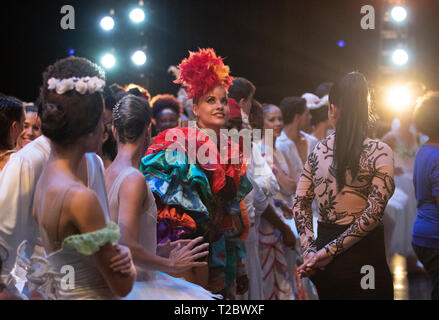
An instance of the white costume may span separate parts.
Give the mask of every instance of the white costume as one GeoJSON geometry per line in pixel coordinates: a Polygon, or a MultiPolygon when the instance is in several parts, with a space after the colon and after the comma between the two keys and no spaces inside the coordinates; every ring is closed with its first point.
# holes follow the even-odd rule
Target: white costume
{"type": "MultiPolygon", "coordinates": [[[[191,283],[182,279],[178,279],[157,271],[147,270],[136,265],[137,277],[134,287],[130,293],[125,299],[128,300],[210,300],[214,298],[220,298],[220,295],[214,295],[200,286],[191,283]]],[[[156,234],[157,228],[157,209],[153,194],[148,187],[148,196],[143,208],[143,212],[140,218],[139,238],[138,240],[145,250],[155,254],[157,246],[157,238],[156,234]]],[[[130,174],[137,171],[135,168],[130,167],[121,171],[111,187],[109,194],[110,215],[113,222],[118,223],[119,217],[119,193],[120,187],[125,178],[130,174]]]]}
{"type": "MultiPolygon", "coordinates": [[[[285,158],[289,159],[291,164],[294,171],[294,177],[297,177],[297,183],[304,168],[304,165],[298,151],[294,141],[290,140],[283,130],[281,134],[276,140],[276,147],[285,158]]],[[[308,147],[308,151],[307,156],[312,153],[314,149],[318,142],[316,138],[302,131],[301,133],[307,141],[308,147]]],[[[315,200],[313,203],[313,222],[315,235],[317,236],[317,230],[318,210],[315,200]]],[[[287,220],[296,236],[298,238],[297,230],[293,219],[291,220],[287,220]]]]}
{"type": "MultiPolygon", "coordinates": [[[[288,172],[288,174],[298,182],[304,168],[304,165],[294,142],[282,131],[281,135],[276,140],[276,148],[285,159],[289,159],[294,172],[290,173],[287,165],[285,164],[282,169],[284,172],[288,172]]],[[[316,299],[317,297],[316,291],[308,279],[299,279],[295,273],[294,269],[296,265],[297,253],[287,248],[287,260],[289,272],[289,276],[288,280],[294,283],[294,288],[297,298],[302,299],[316,299]]],[[[297,239],[296,246],[296,250],[299,254],[301,251],[299,236],[297,230],[294,219],[286,219],[281,215],[285,223],[290,226],[297,239]]],[[[312,153],[318,142],[318,140],[313,136],[301,131],[301,133],[305,138],[307,140],[308,148],[307,156],[312,153]]],[[[317,238],[318,214],[318,207],[315,200],[313,203],[313,228],[317,238]]]]}
{"type": "Polygon", "coordinates": [[[244,200],[246,204],[248,214],[252,225],[249,231],[248,237],[245,241],[246,251],[245,261],[247,274],[249,279],[249,288],[248,293],[243,296],[244,299],[253,300],[265,300],[266,296],[264,290],[263,277],[264,277],[259,254],[259,246],[260,241],[259,228],[261,224],[261,216],[270,203],[270,198],[276,194],[279,190],[279,186],[275,177],[267,163],[264,157],[262,157],[260,144],[253,141],[251,159],[246,174],[253,186],[253,190],[248,194],[244,200]]]}
{"type": "MultiPolygon", "coordinates": [[[[27,240],[26,253],[22,252],[28,257],[32,255],[35,245],[38,244],[38,226],[32,216],[32,211],[35,188],[43,169],[49,158],[51,147],[50,140],[43,135],[27,145],[16,153],[13,154],[0,174],[0,244],[6,248],[9,254],[9,258],[4,262],[3,269],[3,278],[9,283],[13,282],[9,274],[13,268],[17,257],[16,252],[18,247],[23,240],[27,240]]],[[[89,188],[93,189],[97,193],[102,206],[107,216],[109,211],[106,196],[105,184],[103,176],[103,167],[102,160],[95,154],[86,154],[87,160],[87,172],[89,188]]]]}
{"type": "MultiPolygon", "coordinates": [[[[271,223],[262,218],[259,227],[259,252],[263,274],[263,278],[265,299],[270,300],[295,300],[294,289],[294,268],[295,256],[291,257],[294,251],[288,248],[283,244],[280,232],[271,223]]],[[[284,217],[281,209],[275,205],[275,200],[279,200],[284,201],[286,205],[292,207],[292,197],[283,194],[279,187],[271,190],[267,200],[279,217],[285,222],[287,221],[284,217]]],[[[265,155],[269,154],[274,156],[266,158],[271,173],[274,167],[273,158],[280,160],[284,164],[280,169],[288,171],[286,167],[286,163],[280,152],[262,142],[262,154],[265,155]]]]}
{"type": "Polygon", "coordinates": [[[37,218],[41,240],[47,254],[44,258],[49,262],[50,268],[40,275],[39,279],[52,284],[55,294],[52,298],[59,300],[108,300],[119,299],[112,292],[97,266],[92,256],[105,244],[118,242],[120,234],[117,224],[109,222],[106,228],[83,234],[78,234],[67,237],[61,243],[58,238],[60,216],[62,211],[65,196],[70,189],[81,184],[77,182],[72,182],[59,189],[59,186],[53,186],[54,182],[47,181],[43,174],[37,185],[34,198],[39,201],[34,204],[33,215],[37,218]],[[69,272],[73,272],[74,278],[69,279],[74,283],[63,283],[63,276],[69,272]],[[57,191],[54,197],[54,187],[57,191]]]}

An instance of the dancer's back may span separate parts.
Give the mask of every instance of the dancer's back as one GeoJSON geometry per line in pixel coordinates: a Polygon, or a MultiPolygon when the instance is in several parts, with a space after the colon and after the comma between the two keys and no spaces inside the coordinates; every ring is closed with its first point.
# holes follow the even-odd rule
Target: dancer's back
{"type": "Polygon", "coordinates": [[[57,299],[116,299],[100,272],[92,256],[83,253],[93,251],[97,243],[101,243],[109,237],[115,237],[118,231],[114,228],[109,227],[85,234],[78,234],[79,232],[69,220],[68,208],[74,206],[75,198],[81,198],[81,193],[97,200],[96,194],[74,179],[70,178],[64,173],[55,170],[49,165],[44,171],[36,187],[34,213],[39,225],[40,233],[44,247],[48,255],[47,259],[51,262],[53,271],[61,274],[66,266],[71,266],[74,271],[74,289],[65,288],[57,283],[57,299]]]}

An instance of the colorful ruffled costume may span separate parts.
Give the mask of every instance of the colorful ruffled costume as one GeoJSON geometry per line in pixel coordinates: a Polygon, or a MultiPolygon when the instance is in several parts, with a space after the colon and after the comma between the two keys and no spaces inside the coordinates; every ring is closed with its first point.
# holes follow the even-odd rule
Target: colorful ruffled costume
{"type": "MultiPolygon", "coordinates": [[[[247,162],[244,158],[239,145],[233,144],[230,138],[226,138],[227,143],[219,147],[227,150],[218,150],[217,144],[208,137],[209,132],[203,129],[189,127],[169,129],[158,135],[142,160],[140,169],[145,175],[151,190],[156,198],[158,213],[157,219],[158,225],[157,235],[159,243],[168,240],[191,238],[202,235],[210,244],[209,255],[209,290],[216,293],[226,289],[226,294],[236,278],[246,273],[243,262],[245,255],[245,248],[242,241],[247,237],[250,224],[243,199],[253,188],[246,176],[247,162]]],[[[229,75],[229,67],[224,65],[222,57],[217,57],[213,49],[199,49],[198,53],[193,51],[179,66],[178,77],[174,82],[182,85],[190,99],[196,101],[218,86],[222,86],[227,90],[232,83],[233,78],[229,75]]]]}
{"type": "Polygon", "coordinates": [[[239,151],[239,146],[234,144],[228,138],[227,152],[219,152],[217,147],[203,131],[197,128],[174,128],[163,132],[157,136],[142,160],[140,169],[144,174],[150,188],[155,195],[158,210],[157,223],[157,231],[158,243],[186,238],[193,238],[201,235],[211,243],[209,264],[211,282],[213,287],[212,291],[217,292],[230,285],[236,277],[246,273],[242,261],[245,255],[245,250],[242,242],[248,233],[249,222],[245,207],[242,203],[244,196],[251,191],[252,187],[245,174],[248,162],[243,157],[242,152],[237,152],[237,160],[232,160],[232,150],[239,151]],[[204,151],[206,158],[210,160],[205,163],[200,163],[195,155],[199,154],[204,151]],[[215,231],[209,229],[214,219],[220,219],[215,231]],[[195,146],[191,155],[189,144],[195,146]]]}

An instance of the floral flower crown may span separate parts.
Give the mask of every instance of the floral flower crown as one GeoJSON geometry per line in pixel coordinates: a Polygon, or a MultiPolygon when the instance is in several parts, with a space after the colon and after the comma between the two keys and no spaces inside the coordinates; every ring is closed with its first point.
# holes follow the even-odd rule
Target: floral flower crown
{"type": "Polygon", "coordinates": [[[103,92],[105,85],[105,81],[95,76],[93,77],[83,77],[81,78],[75,77],[64,79],[57,79],[52,77],[48,81],[48,90],[55,90],[57,94],[61,95],[69,91],[74,90],[78,92],[83,95],[87,93],[92,94],[96,92],[103,92]]]}
{"type": "Polygon", "coordinates": [[[189,52],[189,57],[183,60],[178,67],[178,77],[174,82],[182,85],[187,92],[189,99],[194,98],[198,98],[202,96],[219,85],[225,86],[226,91],[232,84],[233,77],[229,75],[230,71],[229,67],[223,63],[223,58],[217,56],[214,50],[210,48],[206,49],[201,49],[197,52],[189,52]]]}

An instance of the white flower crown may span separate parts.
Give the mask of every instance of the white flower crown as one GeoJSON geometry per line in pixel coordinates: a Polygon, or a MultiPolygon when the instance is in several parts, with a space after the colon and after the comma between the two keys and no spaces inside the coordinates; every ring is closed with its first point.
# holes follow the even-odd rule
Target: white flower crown
{"type": "Polygon", "coordinates": [[[93,77],[85,77],[79,78],[75,77],[64,79],[49,78],[48,83],[48,90],[55,90],[57,94],[61,95],[73,89],[83,95],[87,93],[92,94],[96,92],[103,92],[105,85],[105,81],[95,76],[93,77]]]}

